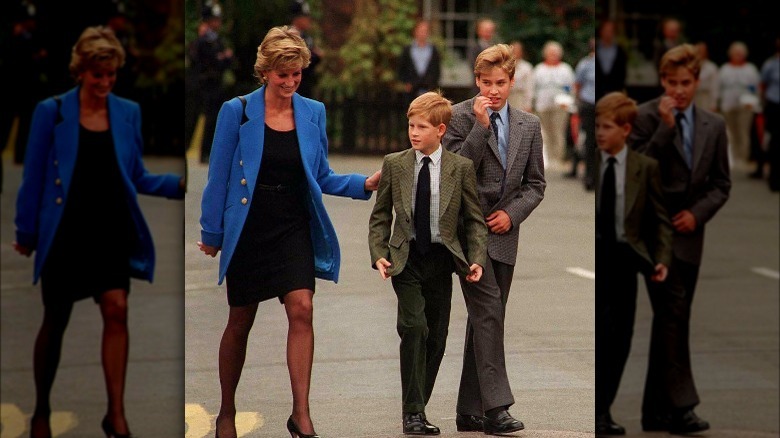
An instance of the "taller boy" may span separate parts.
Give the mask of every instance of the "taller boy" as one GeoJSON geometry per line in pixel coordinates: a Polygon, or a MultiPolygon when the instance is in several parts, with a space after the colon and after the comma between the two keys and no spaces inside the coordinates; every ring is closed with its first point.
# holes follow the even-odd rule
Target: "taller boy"
{"type": "Polygon", "coordinates": [[[727,201],[731,186],[728,161],[726,128],[722,117],[692,104],[698,86],[701,61],[692,45],[684,44],[668,50],[662,57],[659,69],[664,95],[641,105],[628,144],[634,149],[656,159],[659,163],[664,197],[674,230],[672,249],[673,256],[666,281],[662,283],[646,282],[654,313],[648,367],[642,410],[642,426],[645,431],[667,430],[676,433],[691,433],[709,429],[709,424],[692,412],[699,400],[692,376],[689,345],[689,326],[692,302],[702,256],[705,225],[727,201]]]}
{"type": "Polygon", "coordinates": [[[463,365],[456,412],[456,423],[459,431],[483,431],[487,434],[514,432],[523,428],[523,423],[509,415],[508,409],[514,402],[506,371],[504,347],[504,316],[517,255],[519,226],[543,200],[545,185],[540,119],[533,115],[507,105],[507,99],[514,84],[515,62],[510,46],[499,43],[482,51],[475,60],[474,71],[479,94],[473,98],[454,105],[451,123],[443,138],[444,147],[472,160],[477,174],[477,191],[481,208],[489,230],[486,263],[481,281],[475,283],[461,282],[468,313],[463,365]]]}

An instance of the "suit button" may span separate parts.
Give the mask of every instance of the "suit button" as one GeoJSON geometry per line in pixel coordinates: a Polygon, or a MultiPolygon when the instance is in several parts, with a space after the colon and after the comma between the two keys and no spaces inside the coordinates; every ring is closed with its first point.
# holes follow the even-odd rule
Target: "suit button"
{"type": "Polygon", "coordinates": [[[63,201],[61,197],[57,197],[55,201],[57,205],[62,204],[63,201]]]}
{"type": "Polygon", "coordinates": [[[248,201],[247,198],[242,198],[241,201],[242,204],[246,205],[248,201]]]}
{"type": "Polygon", "coordinates": [[[54,183],[56,184],[54,185],[60,186],[61,184],[61,180],[60,178],[56,178],[54,183]]]}
{"type": "Polygon", "coordinates": [[[500,182],[500,178],[495,178],[495,182],[500,182]]]}
{"type": "Polygon", "coordinates": [[[240,185],[247,185],[247,180],[244,178],[242,178],[240,183],[242,184],[240,185]]]}
{"type": "Polygon", "coordinates": [[[240,160],[239,163],[240,166],[243,166],[243,160],[240,160]]]}

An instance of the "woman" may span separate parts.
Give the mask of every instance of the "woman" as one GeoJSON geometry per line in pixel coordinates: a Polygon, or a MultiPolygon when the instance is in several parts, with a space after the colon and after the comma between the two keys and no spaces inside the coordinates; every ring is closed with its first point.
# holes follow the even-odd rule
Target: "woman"
{"type": "Polygon", "coordinates": [[[751,146],[750,134],[754,119],[754,114],[760,112],[758,94],[760,75],[755,65],[747,61],[748,49],[744,43],[737,41],[728,46],[728,62],[722,65],[718,73],[720,92],[719,108],[726,121],[731,163],[747,164],[750,158],[751,146]]]}
{"type": "Polygon", "coordinates": [[[293,396],[293,410],[286,427],[294,438],[316,437],[310,416],[308,399],[313,355],[312,301],[316,277],[337,282],[340,259],[338,242],[322,201],[322,193],[367,200],[378,186],[379,171],[369,178],[358,174],[338,175],[329,168],[324,104],[297,95],[302,70],[310,63],[310,51],[294,29],[284,26],[270,29],[258,49],[255,74],[263,86],[242,98],[235,98],[223,104],[218,119],[207,181],[202,198],[202,242],[197,243],[204,253],[213,257],[222,249],[219,270],[219,283],[226,279],[229,316],[219,349],[219,371],[222,396],[220,411],[216,421],[217,437],[235,437],[235,393],[244,361],[248,336],[260,301],[277,298],[284,304],[288,320],[287,358],[293,396]]]}
{"type": "Polygon", "coordinates": [[[15,249],[26,257],[36,252],[33,282],[41,281],[45,315],[34,348],[34,375],[36,390],[36,408],[31,420],[31,437],[50,437],[50,394],[59,361],[63,337],[74,302],[91,296],[99,306],[103,320],[102,361],[108,396],[108,410],[100,426],[108,437],[130,437],[124,411],[124,390],[128,353],[127,303],[130,276],[152,281],[154,265],[153,242],[137,201],[138,193],[181,199],[184,195],[183,178],[175,175],[150,175],[142,162],[141,116],[138,104],[111,94],[118,70],[124,63],[125,53],[114,33],[109,28],[91,27],[84,30],[72,50],[70,70],[78,85],[64,94],[41,101],[34,111],[21,184],[17,200],[15,249]],[[89,267],[89,275],[73,275],[83,271],[89,267]]]}
{"type": "Polygon", "coordinates": [[[541,122],[543,142],[543,150],[545,166],[552,160],[562,164],[566,161],[566,135],[568,127],[570,107],[557,100],[567,96],[573,97],[571,93],[575,78],[573,70],[569,64],[562,61],[563,55],[563,47],[559,42],[549,41],[543,46],[543,62],[536,65],[533,72],[535,85],[534,97],[535,101],[534,109],[541,122]]]}

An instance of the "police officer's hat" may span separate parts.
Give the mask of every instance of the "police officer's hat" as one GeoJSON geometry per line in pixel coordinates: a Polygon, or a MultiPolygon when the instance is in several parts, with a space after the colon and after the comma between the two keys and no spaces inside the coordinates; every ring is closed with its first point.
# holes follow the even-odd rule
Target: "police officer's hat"
{"type": "Polygon", "coordinates": [[[311,12],[310,11],[310,6],[306,0],[292,0],[290,6],[290,11],[293,18],[301,16],[310,16],[311,12]]]}
{"type": "Polygon", "coordinates": [[[202,11],[202,18],[204,21],[213,18],[222,18],[222,9],[220,5],[215,3],[209,2],[207,1],[204,5],[202,11]]]}

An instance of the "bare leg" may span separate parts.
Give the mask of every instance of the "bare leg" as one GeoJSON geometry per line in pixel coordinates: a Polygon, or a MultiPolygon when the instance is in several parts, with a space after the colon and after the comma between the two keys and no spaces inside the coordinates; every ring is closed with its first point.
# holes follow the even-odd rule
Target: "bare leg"
{"type": "Polygon", "coordinates": [[[37,336],[34,348],[34,378],[36,390],[36,401],[35,410],[31,422],[31,437],[51,437],[49,418],[51,410],[50,401],[50,395],[60,359],[63,338],[72,310],[72,303],[63,303],[55,306],[45,307],[42,324],[37,336]]]}
{"type": "Polygon", "coordinates": [[[127,298],[128,294],[127,290],[115,289],[106,292],[101,295],[99,304],[104,325],[102,343],[102,362],[108,399],[108,410],[106,415],[116,434],[125,435],[129,434],[128,427],[124,411],[124,394],[127,368],[129,343],[127,298]]]}
{"type": "Polygon", "coordinates": [[[284,298],[284,302],[289,324],[287,344],[287,362],[291,383],[293,399],[293,410],[292,417],[302,433],[307,434],[314,434],[314,428],[310,417],[309,402],[309,395],[314,347],[313,316],[313,291],[304,289],[289,292],[284,298]]]}
{"type": "Polygon", "coordinates": [[[228,322],[221,340],[219,352],[219,371],[221,391],[221,407],[216,421],[217,435],[221,438],[227,438],[236,437],[235,420],[236,409],[235,402],[235,394],[245,360],[248,336],[254,322],[258,304],[239,307],[230,307],[228,322]]]}

